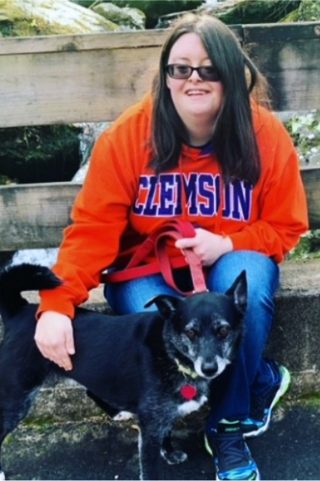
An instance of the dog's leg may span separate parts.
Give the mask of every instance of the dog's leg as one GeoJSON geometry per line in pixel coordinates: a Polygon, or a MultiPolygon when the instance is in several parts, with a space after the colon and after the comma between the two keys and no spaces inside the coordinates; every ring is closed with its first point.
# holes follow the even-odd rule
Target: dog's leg
{"type": "Polygon", "coordinates": [[[161,432],[159,429],[159,425],[156,421],[149,417],[149,418],[143,419],[139,418],[140,431],[139,436],[139,450],[140,472],[140,480],[155,480],[159,479],[160,451],[162,440],[161,432]]]}
{"type": "Polygon", "coordinates": [[[87,390],[86,392],[89,398],[90,398],[108,415],[115,421],[126,421],[130,419],[134,416],[133,414],[127,411],[118,411],[120,410],[114,408],[91,392],[91,391],[87,390]]]}
{"type": "Polygon", "coordinates": [[[5,474],[2,468],[1,456],[2,444],[7,434],[3,428],[3,417],[1,412],[0,415],[0,481],[5,480],[5,474]]]}
{"type": "Polygon", "coordinates": [[[107,414],[111,417],[113,417],[119,413],[119,410],[114,408],[107,403],[105,401],[98,397],[93,393],[89,390],[86,391],[86,392],[89,398],[93,400],[96,404],[98,406],[107,414]]]}
{"type": "Polygon", "coordinates": [[[171,465],[175,464],[179,464],[182,463],[187,460],[188,456],[184,451],[175,449],[172,445],[171,438],[171,433],[168,433],[164,438],[162,444],[161,451],[161,455],[166,462],[171,465]]]}
{"type": "Polygon", "coordinates": [[[0,480],[5,480],[5,475],[2,469],[1,456],[1,450],[3,442],[8,434],[12,432],[26,415],[29,409],[35,393],[34,390],[27,392],[14,390],[14,393],[11,389],[5,390],[1,389],[0,396],[0,480]]]}

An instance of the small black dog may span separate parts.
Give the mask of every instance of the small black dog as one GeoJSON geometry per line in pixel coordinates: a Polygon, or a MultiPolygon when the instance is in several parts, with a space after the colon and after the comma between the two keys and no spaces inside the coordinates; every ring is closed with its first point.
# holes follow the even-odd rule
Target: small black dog
{"type": "MultiPolygon", "coordinates": [[[[159,311],[120,316],[113,316],[78,308],[74,322],[74,330],[76,353],[73,357],[73,370],[66,372],[42,356],[38,350],[34,341],[36,305],[30,304],[19,295],[21,291],[53,288],[60,283],[53,273],[45,267],[24,264],[5,268],[0,274],[0,311],[5,327],[4,337],[0,352],[0,446],[8,433],[14,429],[26,414],[36,390],[50,373],[55,372],[74,379],[87,388],[89,394],[104,410],[113,415],[123,410],[137,414],[140,427],[140,466],[142,479],[158,479],[160,453],[170,463],[179,463],[186,459],[186,453],[173,450],[170,441],[171,427],[177,418],[196,410],[207,400],[209,384],[211,380],[219,375],[232,360],[241,339],[243,315],[246,307],[247,289],[245,272],[241,273],[226,294],[202,293],[183,299],[161,294],[147,304],[155,303],[159,311]]],[[[4,480],[4,475],[0,468],[0,477],[4,480]]]]}

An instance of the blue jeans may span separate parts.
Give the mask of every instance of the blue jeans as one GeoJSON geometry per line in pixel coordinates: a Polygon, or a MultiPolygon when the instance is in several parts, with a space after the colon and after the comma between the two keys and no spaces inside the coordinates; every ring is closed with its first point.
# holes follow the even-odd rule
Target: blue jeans
{"type": "MultiPolygon", "coordinates": [[[[211,410],[208,423],[209,427],[214,428],[219,420],[224,418],[231,419],[245,419],[250,414],[250,398],[252,393],[258,395],[274,383],[273,372],[268,363],[262,356],[272,324],[274,309],[274,295],[279,283],[279,270],[277,264],[267,256],[253,251],[234,251],[220,257],[217,262],[210,267],[207,276],[207,286],[210,291],[225,292],[242,270],[246,271],[248,286],[248,305],[245,320],[245,330],[244,339],[236,359],[217,380],[212,383],[211,410]]],[[[160,274],[121,283],[117,283],[106,286],[105,293],[107,300],[115,313],[122,314],[142,311],[146,302],[154,296],[165,293],[176,296],[176,292],[167,285],[160,274]]],[[[155,306],[150,306],[149,310],[156,310],[155,306]]]]}

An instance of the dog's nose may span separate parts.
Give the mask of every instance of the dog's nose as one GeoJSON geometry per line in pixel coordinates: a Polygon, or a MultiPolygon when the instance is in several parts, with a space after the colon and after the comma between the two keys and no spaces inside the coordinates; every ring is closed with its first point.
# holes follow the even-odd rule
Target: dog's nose
{"type": "Polygon", "coordinates": [[[217,370],[217,365],[215,361],[204,361],[202,364],[201,369],[203,373],[206,377],[213,377],[215,374],[217,370]]]}

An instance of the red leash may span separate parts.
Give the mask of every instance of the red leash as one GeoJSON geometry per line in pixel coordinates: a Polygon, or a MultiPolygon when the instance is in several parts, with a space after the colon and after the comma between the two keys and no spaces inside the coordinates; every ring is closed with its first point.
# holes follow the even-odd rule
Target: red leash
{"type": "Polygon", "coordinates": [[[182,238],[195,236],[195,230],[193,225],[189,222],[177,219],[168,222],[164,224],[147,237],[144,241],[135,251],[126,267],[122,270],[112,272],[102,273],[101,282],[121,282],[157,273],[161,273],[167,284],[179,293],[185,296],[190,295],[196,292],[202,292],[207,291],[203,269],[199,257],[190,249],[183,249],[184,257],[169,258],[166,247],[166,241],[169,239],[177,240],[182,238]],[[194,288],[192,291],[181,291],[177,286],[173,277],[173,269],[188,266],[189,266],[191,276],[194,288]],[[141,264],[152,251],[156,256],[156,261],[148,264],[141,264]]]}

